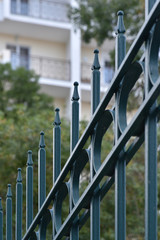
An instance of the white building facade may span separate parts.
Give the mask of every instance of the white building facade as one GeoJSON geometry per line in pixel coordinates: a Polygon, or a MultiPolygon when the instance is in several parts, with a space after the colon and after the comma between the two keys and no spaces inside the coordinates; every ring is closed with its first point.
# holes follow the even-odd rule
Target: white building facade
{"type": "MultiPolygon", "coordinates": [[[[68,18],[68,6],[76,4],[74,0],[0,0],[0,62],[3,63],[10,62],[13,68],[20,66],[34,70],[40,77],[41,90],[54,97],[54,104],[61,109],[61,115],[69,117],[70,113],[70,109],[67,107],[71,98],[73,89],[73,82],[78,81],[79,83],[79,90],[81,101],[81,110],[80,114],[81,118],[88,120],[90,117],[90,88],[91,68],[94,56],[93,51],[97,47],[94,41],[89,45],[85,44],[81,41],[81,35],[79,30],[75,30],[73,25],[68,18]]],[[[101,48],[100,51],[101,77],[101,92],[104,93],[113,75],[113,70],[109,64],[109,51],[114,48],[114,42],[107,40],[101,48]]]]}

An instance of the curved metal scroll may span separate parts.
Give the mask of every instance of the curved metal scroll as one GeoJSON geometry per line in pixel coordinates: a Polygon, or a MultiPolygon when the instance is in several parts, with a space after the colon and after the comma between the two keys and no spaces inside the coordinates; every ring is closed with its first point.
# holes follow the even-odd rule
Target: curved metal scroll
{"type": "Polygon", "coordinates": [[[101,145],[103,137],[107,130],[110,126],[111,124],[114,120],[114,112],[111,110],[105,110],[105,111],[102,116],[97,125],[94,140],[94,168],[95,172],[97,172],[101,164],[101,145]]]}
{"type": "Polygon", "coordinates": [[[72,199],[75,206],[79,199],[79,181],[80,175],[87,162],[89,161],[89,154],[88,150],[83,149],[80,155],[76,161],[75,163],[73,175],[73,179],[71,184],[73,189],[72,194],[73,194],[72,199]]]}
{"type": "MultiPolygon", "coordinates": [[[[127,125],[127,103],[129,94],[136,82],[140,76],[143,71],[144,73],[144,68],[143,63],[136,61],[138,62],[133,63],[130,67],[124,78],[121,89],[119,99],[118,116],[119,128],[121,132],[121,133],[126,129],[127,125]]],[[[137,135],[139,136],[143,129],[142,123],[137,126],[137,128],[133,134],[134,135],[132,136],[137,135]]]]}
{"type": "Polygon", "coordinates": [[[36,232],[32,232],[30,238],[30,240],[37,240],[38,238],[37,233],[36,232]]]}
{"type": "Polygon", "coordinates": [[[157,80],[159,76],[158,63],[159,54],[160,42],[160,18],[155,25],[153,35],[150,46],[149,61],[149,73],[151,82],[154,86],[154,84],[157,80]]]}
{"type": "Polygon", "coordinates": [[[62,208],[62,204],[67,195],[69,191],[69,183],[63,183],[61,186],[61,187],[56,196],[56,198],[54,202],[55,203],[54,207],[55,206],[54,208],[55,212],[55,229],[57,233],[60,228],[62,224],[61,214],[62,208]]]}
{"type": "Polygon", "coordinates": [[[50,209],[47,209],[47,210],[43,216],[42,220],[41,221],[39,235],[40,233],[40,238],[41,240],[45,240],[46,239],[46,235],[47,227],[50,222],[52,218],[52,213],[54,212],[50,209]]]}

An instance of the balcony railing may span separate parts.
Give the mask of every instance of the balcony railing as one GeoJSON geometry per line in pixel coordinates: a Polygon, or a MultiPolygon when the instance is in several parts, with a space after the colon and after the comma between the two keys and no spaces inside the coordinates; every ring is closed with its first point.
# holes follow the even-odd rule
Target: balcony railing
{"type": "Polygon", "coordinates": [[[11,0],[11,13],[25,16],[53,21],[68,22],[70,21],[68,17],[68,12],[69,0],[24,0],[11,0]]]}
{"type": "Polygon", "coordinates": [[[41,57],[33,56],[31,57],[30,58],[30,64],[29,62],[30,69],[34,70],[36,73],[42,77],[47,78],[53,79],[60,80],[70,81],[70,61],[57,59],[41,57]]]}
{"type": "Polygon", "coordinates": [[[0,62],[4,63],[6,62],[10,62],[13,69],[15,69],[18,67],[23,67],[27,69],[34,70],[36,74],[37,74],[41,77],[46,78],[57,80],[70,81],[70,61],[66,60],[57,59],[44,57],[34,56],[24,55],[15,53],[8,50],[4,50],[0,55],[0,62]]]}

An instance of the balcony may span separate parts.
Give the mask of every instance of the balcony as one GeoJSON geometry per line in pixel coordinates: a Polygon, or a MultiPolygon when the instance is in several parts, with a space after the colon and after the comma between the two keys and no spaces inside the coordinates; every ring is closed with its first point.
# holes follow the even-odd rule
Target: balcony
{"type": "Polygon", "coordinates": [[[31,17],[33,18],[37,18],[45,20],[55,21],[60,22],[64,22],[68,23],[70,21],[67,15],[68,13],[68,7],[71,1],[67,0],[21,0],[11,0],[11,13],[13,14],[31,17]]]}
{"type": "Polygon", "coordinates": [[[55,79],[57,80],[70,81],[70,61],[57,59],[51,58],[39,57],[35,56],[31,56],[29,60],[30,61],[29,63],[30,69],[34,70],[37,74],[44,78],[55,79]]]}
{"type": "Polygon", "coordinates": [[[54,80],[59,80],[68,82],[71,80],[70,77],[70,61],[66,60],[52,58],[37,56],[30,56],[29,53],[28,48],[19,48],[19,55],[16,51],[16,48],[13,46],[9,46],[8,44],[8,49],[5,49],[0,52],[0,61],[1,63],[5,63],[10,62],[13,69],[15,69],[18,67],[23,67],[27,69],[34,70],[36,74],[43,78],[54,80]]]}
{"type": "MultiPolygon", "coordinates": [[[[39,56],[33,56],[29,54],[29,49],[24,47],[19,47],[18,49],[19,55],[15,46],[9,45],[6,47],[9,49],[4,49],[0,54],[0,62],[3,63],[10,62],[12,66],[13,70],[20,66],[25,68],[28,69],[34,70],[36,74],[38,74],[41,78],[50,79],[51,81],[56,80],[65,81],[67,85],[71,80],[71,76],[70,69],[71,65],[69,60],[58,59],[39,56]]],[[[91,82],[92,72],[91,68],[92,64],[85,63],[81,63],[81,82],[86,89],[87,89],[91,82]]],[[[106,66],[102,66],[100,70],[101,74],[101,86],[105,87],[109,85],[113,77],[114,73],[113,68],[108,65],[104,65],[106,66]]]]}

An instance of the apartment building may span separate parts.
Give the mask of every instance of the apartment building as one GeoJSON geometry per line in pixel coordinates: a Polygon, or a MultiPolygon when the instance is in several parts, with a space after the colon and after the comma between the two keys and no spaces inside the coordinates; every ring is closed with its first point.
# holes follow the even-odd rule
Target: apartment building
{"type": "MultiPolygon", "coordinates": [[[[93,40],[91,44],[86,44],[81,41],[81,35],[79,30],[75,29],[73,25],[68,18],[68,6],[76,4],[75,0],[0,0],[0,62],[3,63],[10,62],[13,68],[20,66],[22,66],[28,69],[33,69],[40,77],[39,83],[40,83],[42,91],[54,97],[55,106],[61,108],[61,115],[69,116],[70,112],[68,105],[72,95],[74,81],[79,81],[79,90],[81,101],[80,105],[81,109],[80,114],[81,118],[86,119],[90,119],[90,88],[91,68],[93,61],[93,55],[94,48],[97,48],[96,44],[93,40]]],[[[106,40],[100,50],[101,76],[101,94],[103,95],[113,75],[113,70],[109,63],[109,53],[112,48],[114,48],[114,41],[106,40]]]]}

